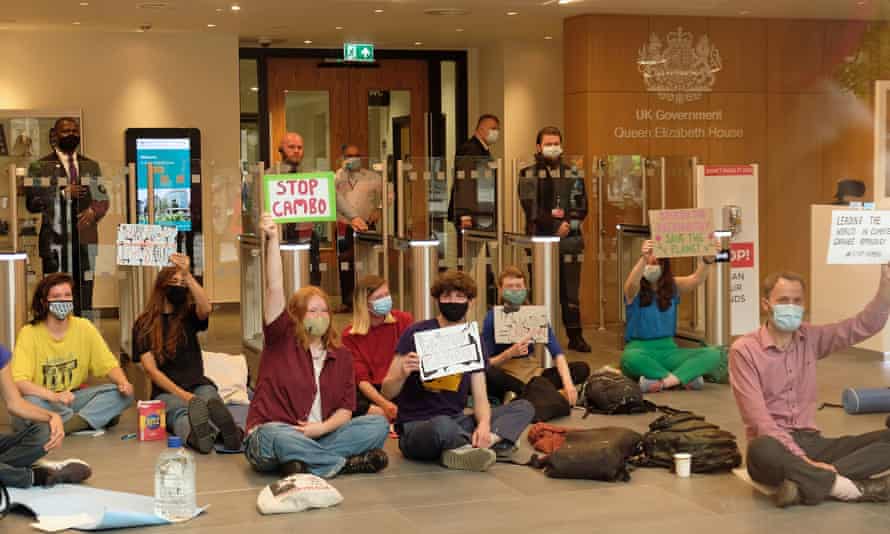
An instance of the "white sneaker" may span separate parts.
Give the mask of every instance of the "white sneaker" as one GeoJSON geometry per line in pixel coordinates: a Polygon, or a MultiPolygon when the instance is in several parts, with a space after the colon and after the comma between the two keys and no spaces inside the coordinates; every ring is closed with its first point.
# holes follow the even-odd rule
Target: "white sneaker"
{"type": "Polygon", "coordinates": [[[82,482],[90,477],[92,473],[90,465],[83,461],[78,459],[73,458],[60,461],[55,461],[41,460],[35,463],[32,467],[35,473],[36,478],[38,473],[44,474],[43,479],[43,485],[50,486],[61,483],[78,483],[82,482]]]}
{"type": "Polygon", "coordinates": [[[496,463],[497,457],[495,452],[490,449],[484,448],[476,448],[468,445],[458,448],[444,451],[441,458],[442,464],[446,467],[451,469],[481,472],[487,471],[490,467],[496,463]]]}

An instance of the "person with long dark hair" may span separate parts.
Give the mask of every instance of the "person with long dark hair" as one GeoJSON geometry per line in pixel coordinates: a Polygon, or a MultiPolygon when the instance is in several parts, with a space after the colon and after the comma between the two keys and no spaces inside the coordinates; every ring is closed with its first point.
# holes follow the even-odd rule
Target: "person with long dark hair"
{"type": "Polygon", "coordinates": [[[713,258],[704,258],[694,273],[688,276],[676,277],[672,273],[670,259],[656,257],[653,252],[654,244],[651,240],[643,243],[641,257],[629,274],[624,286],[627,323],[625,334],[626,345],[621,360],[621,368],[625,375],[640,381],[641,390],[652,393],[679,386],[697,390],[703,387],[703,375],[709,373],[719,364],[721,353],[718,347],[679,348],[674,340],[676,332],[677,310],[680,300],[680,293],[692,292],[706,280],[709,266],[714,262],[713,258]]]}
{"type": "MultiPolygon", "coordinates": [[[[68,273],[52,273],[43,278],[36,287],[31,306],[32,321],[21,329],[15,344],[12,365],[13,378],[22,396],[40,407],[59,414],[63,420],[65,434],[92,429],[98,430],[116,424],[122,411],[133,402],[133,387],[99,332],[90,321],[73,315],[74,307],[73,296],[74,280],[68,273]],[[109,378],[110,383],[82,387],[90,375],[109,378]]],[[[12,420],[15,429],[21,429],[33,423],[17,417],[12,420]]]]}
{"type": "Polygon", "coordinates": [[[174,253],[169,260],[174,265],[163,268],[159,273],[145,311],[137,318],[133,328],[133,347],[134,359],[140,362],[152,383],[152,398],[164,401],[167,427],[194,449],[204,454],[209,453],[218,437],[222,438],[225,449],[239,450],[242,434],[219,395],[215,384],[205,376],[201,349],[197,334],[208,329],[211,305],[203,288],[190,273],[188,256],[174,253]]]}
{"type": "Polygon", "coordinates": [[[289,297],[285,297],[278,227],[267,213],[260,224],[266,243],[264,318],[264,341],[256,390],[247,418],[246,458],[256,471],[277,472],[284,476],[306,472],[325,478],[350,473],[375,473],[388,466],[388,458],[382,448],[388,436],[389,426],[385,418],[379,415],[352,416],[356,406],[356,390],[351,352],[339,344],[338,334],[331,326],[332,315],[327,293],[315,286],[303,287],[289,297]]]}

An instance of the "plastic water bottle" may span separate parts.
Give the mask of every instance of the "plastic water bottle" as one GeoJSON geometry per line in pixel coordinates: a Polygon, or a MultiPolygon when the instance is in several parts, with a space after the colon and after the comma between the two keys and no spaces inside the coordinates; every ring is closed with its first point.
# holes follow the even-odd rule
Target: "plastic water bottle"
{"type": "Polygon", "coordinates": [[[161,453],[157,460],[155,472],[155,490],[154,511],[156,515],[173,522],[191,519],[195,514],[197,506],[195,485],[196,471],[194,456],[182,447],[181,438],[172,435],[168,439],[168,449],[161,453]]]}

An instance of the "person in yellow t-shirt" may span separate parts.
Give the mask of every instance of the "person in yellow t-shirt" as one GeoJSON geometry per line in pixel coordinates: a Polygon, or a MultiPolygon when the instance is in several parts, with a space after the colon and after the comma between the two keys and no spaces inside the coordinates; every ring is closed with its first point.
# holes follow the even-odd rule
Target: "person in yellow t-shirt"
{"type": "MultiPolygon", "coordinates": [[[[122,411],[133,402],[133,387],[127,379],[116,358],[92,323],[85,319],[73,315],[73,281],[70,275],[63,273],[54,273],[45,277],[37,286],[32,302],[32,322],[21,329],[15,344],[12,365],[13,380],[24,398],[41,407],[59,414],[63,421],[66,434],[91,429],[100,429],[116,424],[122,411]],[[91,374],[95,377],[107,377],[112,383],[81,388],[91,374]]],[[[26,428],[31,422],[15,417],[12,424],[18,429],[26,428]]]]}

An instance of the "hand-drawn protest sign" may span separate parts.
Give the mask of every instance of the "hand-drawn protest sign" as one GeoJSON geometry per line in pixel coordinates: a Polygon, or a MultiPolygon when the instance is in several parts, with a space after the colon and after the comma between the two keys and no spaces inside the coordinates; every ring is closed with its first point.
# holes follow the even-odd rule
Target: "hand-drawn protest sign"
{"type": "Polygon", "coordinates": [[[714,229],[713,222],[713,210],[705,208],[701,209],[649,210],[650,229],[654,247],[655,256],[661,258],[703,256],[713,255],[715,251],[713,242],[711,237],[714,229]]]}
{"type": "Polygon", "coordinates": [[[141,224],[119,224],[117,238],[117,264],[135,266],[155,266],[162,267],[168,265],[170,255],[176,252],[176,239],[178,231],[175,227],[141,224]]]}
{"type": "Polygon", "coordinates": [[[277,223],[296,222],[330,222],[336,220],[336,203],[335,174],[331,172],[314,172],[280,175],[264,175],[265,208],[277,223]]]}
{"type": "Polygon", "coordinates": [[[414,337],[416,350],[420,360],[420,372],[422,380],[427,381],[447,376],[478,370],[484,368],[483,356],[477,322],[469,323],[415,333],[414,337]]]}
{"type": "Polygon", "coordinates": [[[842,210],[834,210],[832,214],[832,220],[830,232],[827,264],[882,264],[890,261],[890,211],[842,210]]]}
{"type": "Polygon", "coordinates": [[[495,306],[493,311],[495,340],[497,344],[516,343],[531,335],[530,341],[536,343],[546,343],[548,339],[548,328],[549,324],[546,307],[529,305],[520,307],[514,311],[504,312],[504,306],[495,306]]]}

